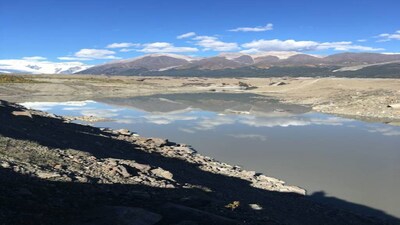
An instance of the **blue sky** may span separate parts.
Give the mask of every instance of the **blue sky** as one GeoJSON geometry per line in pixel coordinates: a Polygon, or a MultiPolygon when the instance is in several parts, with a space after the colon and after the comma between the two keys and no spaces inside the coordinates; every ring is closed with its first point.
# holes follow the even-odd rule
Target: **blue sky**
{"type": "Polygon", "coordinates": [[[278,1],[222,0],[184,1],[176,0],[162,1],[150,0],[144,1],[112,0],[1,0],[0,5],[0,59],[13,59],[44,60],[57,62],[64,61],[79,61],[89,64],[96,64],[121,58],[129,58],[149,53],[166,52],[198,56],[208,56],[230,51],[235,52],[255,53],[265,51],[297,51],[315,54],[328,54],[344,52],[400,52],[400,0],[362,1],[349,0],[323,1],[310,0],[296,1],[278,1]],[[176,38],[184,33],[185,38],[176,38]]]}

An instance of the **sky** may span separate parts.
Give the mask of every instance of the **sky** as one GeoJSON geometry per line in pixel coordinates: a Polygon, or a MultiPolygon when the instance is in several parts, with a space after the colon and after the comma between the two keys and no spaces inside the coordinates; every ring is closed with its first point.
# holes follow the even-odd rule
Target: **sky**
{"type": "Polygon", "coordinates": [[[344,52],[365,52],[400,53],[400,1],[396,0],[345,0],[326,1],[308,0],[267,1],[261,0],[204,0],[200,1],[178,0],[149,0],[143,1],[119,0],[0,0],[0,60],[18,59],[22,60],[60,62],[79,62],[92,65],[106,62],[112,60],[130,58],[151,53],[174,53],[200,57],[217,55],[223,52],[231,52],[256,53],[266,51],[295,51],[313,54],[325,55],[344,52]]]}

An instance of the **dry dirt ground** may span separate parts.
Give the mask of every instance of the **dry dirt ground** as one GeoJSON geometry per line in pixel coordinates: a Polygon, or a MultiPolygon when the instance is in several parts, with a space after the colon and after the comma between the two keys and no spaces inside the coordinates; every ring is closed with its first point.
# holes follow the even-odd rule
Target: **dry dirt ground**
{"type": "Polygon", "coordinates": [[[252,93],[275,97],[285,102],[310,105],[314,111],[339,115],[347,117],[390,123],[399,125],[400,119],[400,79],[362,79],[340,78],[203,78],[161,77],[93,76],[71,75],[35,75],[33,76],[23,76],[31,82],[10,83],[6,82],[0,83],[0,99],[17,102],[32,101],[61,101],[97,99],[111,97],[129,97],[141,95],[176,93],[203,92],[235,92],[252,93]]]}

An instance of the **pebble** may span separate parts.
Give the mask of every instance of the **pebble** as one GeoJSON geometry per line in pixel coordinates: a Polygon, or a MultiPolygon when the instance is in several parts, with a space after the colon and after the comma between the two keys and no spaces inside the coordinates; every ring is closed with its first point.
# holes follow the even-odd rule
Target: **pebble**
{"type": "Polygon", "coordinates": [[[260,205],[256,204],[249,204],[250,207],[254,210],[262,210],[263,209],[260,205]]]}
{"type": "Polygon", "coordinates": [[[62,176],[58,173],[54,172],[50,172],[38,171],[36,174],[39,178],[46,179],[57,177],[58,177],[62,176]]]}
{"type": "Polygon", "coordinates": [[[11,167],[10,163],[6,162],[7,161],[2,161],[0,164],[1,167],[6,168],[10,168],[11,167]]]}

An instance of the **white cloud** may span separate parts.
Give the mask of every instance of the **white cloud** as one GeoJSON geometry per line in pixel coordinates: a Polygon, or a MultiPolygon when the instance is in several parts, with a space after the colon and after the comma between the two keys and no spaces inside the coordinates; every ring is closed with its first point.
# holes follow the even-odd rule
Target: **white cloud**
{"type": "Polygon", "coordinates": [[[102,49],[82,49],[80,50],[74,54],[77,57],[82,58],[101,59],[114,59],[118,58],[114,56],[115,52],[113,51],[102,49]]]}
{"type": "Polygon", "coordinates": [[[197,52],[198,50],[197,48],[189,47],[177,47],[170,43],[166,42],[153,42],[155,43],[151,43],[143,44],[144,48],[137,50],[138,52],[151,53],[176,53],[193,52],[197,52]]]}
{"type": "Polygon", "coordinates": [[[125,48],[118,50],[121,52],[129,52],[137,50],[138,49],[134,49],[125,48]]]}
{"type": "Polygon", "coordinates": [[[242,47],[262,51],[272,51],[276,50],[281,51],[308,51],[316,49],[318,47],[318,43],[313,41],[304,41],[286,40],[284,41],[276,39],[270,40],[259,39],[261,40],[257,40],[247,43],[243,44],[242,47]]]}
{"type": "Polygon", "coordinates": [[[59,60],[76,60],[83,61],[99,59],[118,59],[121,57],[117,57],[115,56],[116,52],[114,51],[103,49],[81,49],[72,56],[68,56],[58,57],[59,60]]]}
{"type": "Polygon", "coordinates": [[[251,49],[247,49],[239,51],[241,53],[247,54],[251,54],[260,53],[261,51],[255,48],[249,48],[251,49]]]}
{"type": "Polygon", "coordinates": [[[106,48],[123,48],[138,47],[141,45],[137,43],[132,43],[124,42],[122,43],[113,43],[106,46],[106,48]]]}
{"type": "Polygon", "coordinates": [[[196,35],[196,33],[194,32],[189,32],[184,34],[183,34],[176,37],[178,39],[182,39],[191,37],[196,35]]]}
{"type": "Polygon", "coordinates": [[[382,52],[382,54],[393,55],[400,55],[400,52],[382,52]]]}
{"type": "Polygon", "coordinates": [[[77,61],[75,60],[80,61],[84,61],[93,60],[89,58],[70,57],[68,56],[65,57],[56,57],[60,60],[71,61],[77,61]]]}
{"type": "Polygon", "coordinates": [[[319,50],[332,49],[338,51],[347,51],[351,50],[366,51],[376,51],[385,50],[382,48],[377,48],[365,46],[357,45],[355,45],[351,42],[326,42],[322,43],[319,43],[317,49],[315,50],[319,50]]]}
{"type": "Polygon", "coordinates": [[[237,32],[259,32],[271,30],[273,29],[273,24],[271,23],[269,23],[264,26],[250,27],[240,27],[233,29],[232,29],[228,31],[237,32]]]}
{"type": "Polygon", "coordinates": [[[357,40],[357,42],[366,42],[368,40],[364,39],[361,39],[357,40]]]}
{"type": "Polygon", "coordinates": [[[269,40],[259,39],[261,40],[256,40],[248,43],[242,44],[242,47],[247,48],[247,52],[270,51],[301,51],[299,52],[310,51],[323,50],[332,49],[338,51],[347,51],[351,50],[368,51],[375,51],[384,50],[381,48],[377,48],[369,47],[365,46],[355,45],[351,42],[341,41],[343,42],[322,42],[322,43],[314,41],[305,41],[287,40],[283,40],[275,39],[269,40]]]}
{"type": "Polygon", "coordinates": [[[400,40],[400,30],[395,31],[397,32],[391,34],[389,33],[384,33],[377,36],[376,37],[376,38],[380,38],[380,39],[376,41],[379,42],[384,42],[394,40],[400,40]]]}
{"type": "Polygon", "coordinates": [[[239,50],[240,48],[237,43],[231,42],[224,42],[220,41],[217,37],[209,36],[197,36],[192,39],[198,42],[195,44],[204,48],[203,50],[208,51],[210,50],[215,51],[232,51],[239,50]]]}
{"type": "Polygon", "coordinates": [[[389,39],[380,39],[375,42],[387,42],[391,40],[389,39]]]}
{"type": "Polygon", "coordinates": [[[47,59],[47,58],[39,56],[32,56],[30,57],[25,57],[21,58],[24,60],[33,61],[42,61],[47,59]]]}

